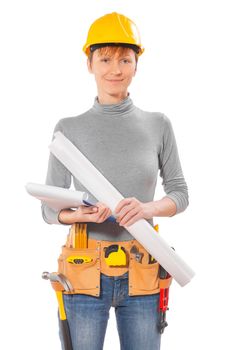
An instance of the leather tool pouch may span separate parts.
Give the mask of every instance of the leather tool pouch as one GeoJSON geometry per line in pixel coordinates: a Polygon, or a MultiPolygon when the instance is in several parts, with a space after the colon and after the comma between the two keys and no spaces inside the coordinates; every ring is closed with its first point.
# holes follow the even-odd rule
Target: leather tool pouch
{"type": "Polygon", "coordinates": [[[141,262],[139,262],[130,254],[129,271],[129,296],[138,295],[148,295],[160,292],[158,273],[159,269],[159,263],[156,261],[150,264],[148,262],[149,255],[145,248],[143,247],[136,241],[136,245],[143,254],[143,258],[141,262]]]}
{"type": "MultiPolygon", "coordinates": [[[[99,296],[100,290],[100,268],[99,249],[91,249],[83,248],[79,249],[73,248],[69,248],[63,245],[62,252],[58,260],[58,272],[63,274],[67,278],[71,284],[74,290],[72,293],[79,293],[91,295],[95,296],[99,296]],[[69,258],[74,256],[85,256],[89,257],[91,261],[80,264],[77,264],[68,262],[69,258]]],[[[69,294],[71,292],[63,292],[69,294]]]]}

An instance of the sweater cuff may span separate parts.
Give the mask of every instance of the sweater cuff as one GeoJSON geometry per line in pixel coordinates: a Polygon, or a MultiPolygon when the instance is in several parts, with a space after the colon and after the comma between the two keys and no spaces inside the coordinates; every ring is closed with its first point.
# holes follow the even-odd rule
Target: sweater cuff
{"type": "Polygon", "coordinates": [[[42,212],[42,216],[45,222],[49,224],[52,224],[63,225],[67,226],[67,224],[61,223],[58,218],[59,216],[60,210],[58,209],[53,209],[47,206],[46,204],[42,203],[41,208],[42,212]]]}
{"type": "Polygon", "coordinates": [[[166,197],[171,199],[172,200],[173,200],[176,205],[176,213],[174,215],[178,214],[184,211],[187,207],[189,203],[188,201],[188,197],[183,193],[177,192],[172,192],[174,193],[167,194],[166,197]]]}

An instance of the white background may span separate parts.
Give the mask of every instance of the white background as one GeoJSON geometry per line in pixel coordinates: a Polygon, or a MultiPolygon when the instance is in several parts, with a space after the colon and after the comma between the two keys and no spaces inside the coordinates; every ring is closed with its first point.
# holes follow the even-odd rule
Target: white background
{"type": "MultiPolygon", "coordinates": [[[[60,348],[57,332],[57,306],[54,293],[47,282],[41,279],[42,270],[55,271],[57,267],[56,260],[67,233],[66,228],[45,224],[40,214],[40,203],[25,193],[24,185],[28,182],[44,183],[47,169],[48,148],[56,122],[61,118],[78,115],[90,108],[96,94],[95,83],[86,68],[86,59],[82,49],[89,26],[96,18],[113,11],[125,14],[136,22],[140,30],[145,53],[140,57],[137,74],[129,90],[135,104],[145,110],[163,112],[171,119],[176,137],[183,169],[190,193],[190,206],[184,213],[172,218],[159,219],[161,234],[191,266],[196,272],[196,277],[182,289],[175,281],[171,287],[170,310],[167,315],[169,325],[162,338],[162,350],[232,349],[232,241],[232,128],[231,121],[233,112],[232,101],[233,61],[232,34],[233,29],[231,1],[185,0],[172,1],[92,0],[81,1],[25,0],[18,1],[8,0],[0,4],[1,62],[0,66],[1,164],[1,287],[0,310],[2,323],[0,345],[1,349],[41,349],[56,350],[60,348]]],[[[119,349],[119,344],[113,309],[111,309],[104,350],[119,349]]],[[[160,182],[154,198],[160,199],[163,195],[160,182]]]]}

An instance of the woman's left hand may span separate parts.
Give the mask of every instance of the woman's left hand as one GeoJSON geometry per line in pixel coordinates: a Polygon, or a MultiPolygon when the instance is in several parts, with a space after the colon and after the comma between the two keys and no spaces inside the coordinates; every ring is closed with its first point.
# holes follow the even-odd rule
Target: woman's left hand
{"type": "Polygon", "coordinates": [[[129,226],[133,224],[140,219],[144,218],[145,219],[149,219],[153,217],[154,207],[154,202],[151,202],[143,203],[136,199],[137,198],[131,197],[133,198],[126,198],[120,201],[115,209],[116,219],[120,226],[129,226]]]}

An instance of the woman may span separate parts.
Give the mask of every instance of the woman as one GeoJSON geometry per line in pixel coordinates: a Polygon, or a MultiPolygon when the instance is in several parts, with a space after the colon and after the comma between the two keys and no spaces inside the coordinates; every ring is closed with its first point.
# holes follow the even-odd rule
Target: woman
{"type": "MultiPolygon", "coordinates": [[[[111,305],[115,307],[117,326],[122,350],[160,349],[160,334],[157,329],[158,315],[157,309],[159,297],[158,274],[158,262],[149,260],[149,255],[126,229],[142,217],[153,225],[153,217],[172,216],[185,210],[188,204],[188,194],[180,163],[174,135],[170,121],[163,113],[146,112],[135,106],[128,92],[128,88],[137,70],[138,57],[144,52],[136,25],[128,18],[117,13],[111,13],[97,19],[91,26],[83,49],[87,57],[87,64],[89,72],[94,75],[97,87],[97,96],[91,109],[79,116],[61,119],[55,129],[64,133],[122,194],[125,198],[117,206],[114,213],[103,203],[97,202],[96,206],[81,206],[76,210],[66,209],[58,212],[42,204],[42,213],[46,222],[57,224],[87,223],[88,241],[94,246],[113,243],[123,247],[130,260],[124,268],[117,266],[109,268],[102,262],[100,276],[100,290],[96,297],[90,293],[79,293],[63,296],[74,350],[102,350],[111,305]],[[166,196],[158,201],[153,200],[159,169],[166,196]],[[133,245],[141,252],[141,260],[135,263],[129,248],[133,245]],[[107,220],[113,213],[116,217],[116,222],[107,220]]],[[[46,184],[70,188],[72,175],[52,154],[50,156],[46,184]]],[[[88,192],[77,179],[73,178],[75,189],[88,192]]],[[[100,248],[100,254],[104,255],[104,249],[100,248]]]]}

